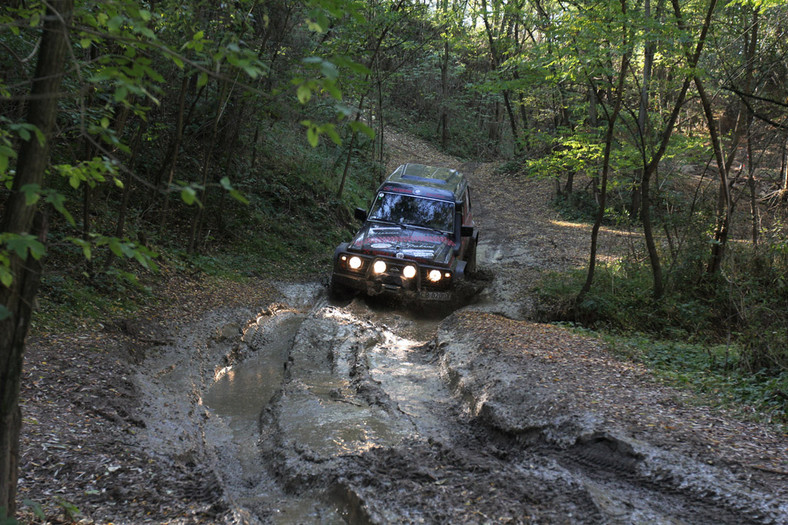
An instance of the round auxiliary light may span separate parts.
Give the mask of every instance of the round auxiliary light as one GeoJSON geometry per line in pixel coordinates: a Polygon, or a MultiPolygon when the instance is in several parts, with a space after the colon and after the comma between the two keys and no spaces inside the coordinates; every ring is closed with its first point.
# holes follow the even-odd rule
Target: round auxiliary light
{"type": "Polygon", "coordinates": [[[381,274],[385,272],[387,267],[385,262],[383,261],[379,260],[374,263],[373,267],[373,271],[377,274],[381,274]]]}
{"type": "Polygon", "coordinates": [[[411,265],[408,265],[403,268],[402,274],[403,276],[404,277],[409,279],[412,278],[416,275],[416,270],[415,266],[411,265]]]}
{"type": "Polygon", "coordinates": [[[349,259],[348,264],[348,265],[351,269],[356,270],[360,268],[362,264],[362,262],[361,258],[357,256],[354,256],[349,259]]]}
{"type": "Polygon", "coordinates": [[[432,269],[428,274],[428,279],[432,282],[439,282],[442,276],[441,271],[440,271],[436,269],[432,269]]]}

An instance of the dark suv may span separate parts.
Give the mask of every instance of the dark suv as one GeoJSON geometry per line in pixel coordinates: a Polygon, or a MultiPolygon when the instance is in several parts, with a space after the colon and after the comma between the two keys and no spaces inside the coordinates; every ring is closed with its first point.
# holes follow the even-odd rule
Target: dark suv
{"type": "Polygon", "coordinates": [[[365,223],[351,242],[339,245],[335,252],[330,290],[337,296],[356,290],[372,295],[387,293],[422,302],[435,301],[449,301],[454,299],[457,282],[476,269],[476,252],[478,233],[474,224],[468,183],[463,174],[453,169],[415,164],[406,164],[397,168],[379,188],[369,211],[357,208],[354,216],[365,223]]]}

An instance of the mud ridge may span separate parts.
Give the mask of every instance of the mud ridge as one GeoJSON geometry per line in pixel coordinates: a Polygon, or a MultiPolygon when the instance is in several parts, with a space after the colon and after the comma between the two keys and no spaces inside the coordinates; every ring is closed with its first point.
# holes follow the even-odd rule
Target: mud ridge
{"type": "Polygon", "coordinates": [[[439,330],[437,347],[441,353],[441,371],[453,393],[479,423],[508,437],[514,446],[553,458],[581,479],[593,480],[591,492],[600,493],[598,484],[602,482],[606,496],[597,498],[603,509],[617,507],[609,503],[611,493],[622,496],[633,491],[647,494],[652,500],[657,516],[661,508],[676,509],[692,518],[694,523],[779,523],[788,515],[785,503],[778,502],[757,488],[741,484],[725,471],[699,461],[662,450],[645,442],[628,437],[613,429],[604,418],[590,410],[578,412],[563,405],[560,387],[535,386],[537,378],[526,366],[519,377],[505,377],[505,364],[499,368],[490,365],[481,340],[455,330],[453,321],[448,319],[439,330]]]}

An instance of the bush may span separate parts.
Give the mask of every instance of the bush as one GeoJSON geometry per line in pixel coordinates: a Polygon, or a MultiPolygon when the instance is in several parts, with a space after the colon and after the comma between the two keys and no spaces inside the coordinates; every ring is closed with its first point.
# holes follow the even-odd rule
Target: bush
{"type": "Polygon", "coordinates": [[[742,403],[754,406],[770,421],[788,424],[788,280],[782,254],[770,249],[757,256],[731,246],[724,271],[716,275],[706,274],[699,251],[687,250],[666,274],[666,292],[659,301],[653,299],[651,271],[646,261],[625,260],[612,264],[601,264],[596,271],[594,285],[579,304],[575,301],[586,277],[585,271],[548,274],[537,291],[537,314],[541,321],[569,321],[591,329],[602,330],[614,337],[618,352],[643,362],[662,377],[715,396],[719,404],[742,403]]]}

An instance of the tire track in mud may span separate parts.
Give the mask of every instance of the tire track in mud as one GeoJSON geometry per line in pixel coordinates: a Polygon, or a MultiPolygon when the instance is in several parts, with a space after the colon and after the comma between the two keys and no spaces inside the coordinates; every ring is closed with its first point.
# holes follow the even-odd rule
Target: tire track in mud
{"type": "MultiPolygon", "coordinates": [[[[555,463],[532,458],[526,465],[510,461],[510,455],[489,444],[462,412],[438,372],[437,349],[430,341],[398,336],[394,332],[425,331],[420,322],[398,318],[397,314],[371,315],[362,304],[343,309],[322,308],[309,314],[295,337],[282,390],[277,393],[261,419],[262,454],[286,492],[319,491],[349,522],[393,523],[397,522],[472,523],[504,517],[512,522],[595,523],[602,517],[578,483],[555,463]]],[[[432,333],[435,322],[426,331],[432,333]]]]}
{"type": "Polygon", "coordinates": [[[239,463],[247,464],[244,482],[227,483],[235,474],[222,473],[228,498],[241,514],[269,523],[480,523],[493,521],[520,523],[777,523],[785,515],[778,503],[721,471],[606,431],[604,422],[592,414],[572,414],[557,407],[549,417],[537,416],[526,424],[511,415],[523,407],[506,405],[524,398],[508,398],[473,374],[481,365],[456,359],[461,352],[484,360],[483,352],[464,341],[451,319],[444,322],[413,320],[395,310],[371,308],[359,300],[341,307],[318,302],[310,312],[298,314],[297,326],[279,335],[277,314],[246,331],[244,338],[252,352],[264,352],[279,338],[289,339],[281,385],[260,415],[258,450],[240,449],[239,463]]]}
{"type": "Polygon", "coordinates": [[[539,388],[532,382],[538,370],[521,369],[521,377],[496,379],[505,375],[508,366],[488,366],[490,360],[477,337],[456,330],[456,322],[449,320],[442,325],[437,344],[443,351],[441,367],[454,394],[483,427],[498,433],[509,451],[522,450],[556,462],[582,485],[604,517],[603,523],[756,523],[775,524],[788,522],[788,505],[770,495],[769,487],[737,478],[727,470],[704,463],[698,458],[687,457],[626,436],[589,407],[579,411],[564,405],[557,388],[539,388]],[[537,394],[527,394],[531,387],[537,394]]]}

